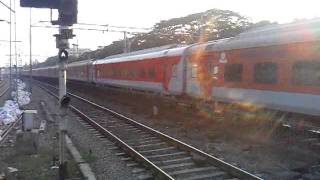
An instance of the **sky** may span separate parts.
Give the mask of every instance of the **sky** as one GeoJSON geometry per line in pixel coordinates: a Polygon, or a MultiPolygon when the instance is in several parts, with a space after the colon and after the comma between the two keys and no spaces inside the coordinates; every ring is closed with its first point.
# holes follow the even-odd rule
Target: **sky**
{"type": "MultiPolygon", "coordinates": [[[[195,1],[183,0],[118,0],[114,1],[106,0],[78,0],[78,23],[84,23],[119,26],[152,27],[155,23],[172,18],[181,17],[194,13],[202,12],[214,8],[226,10],[231,10],[239,13],[244,16],[248,17],[251,21],[256,22],[263,20],[276,21],[279,23],[287,23],[297,19],[308,19],[320,17],[320,13],[319,9],[320,1],[316,0],[245,0],[199,0],[195,1]]],[[[57,29],[40,28],[34,27],[32,30],[32,44],[33,60],[44,61],[48,57],[58,54],[55,45],[55,38],[52,36],[57,33],[57,29]]],[[[17,33],[17,40],[22,42],[16,42],[17,48],[18,60],[21,59],[22,64],[29,63],[29,8],[21,8],[19,4],[19,0],[11,0],[13,8],[16,3],[17,33]]],[[[79,44],[79,48],[89,48],[93,50],[101,46],[107,45],[116,40],[123,39],[123,33],[89,31],[75,30],[76,37],[69,44],[79,44]]],[[[9,40],[9,24],[5,22],[0,22],[0,66],[4,66],[9,64],[9,43],[1,41],[2,40],[9,40]]],[[[37,22],[42,21],[46,21],[50,20],[50,11],[46,9],[32,9],[32,25],[44,25],[37,22]]],[[[0,3],[0,20],[3,19],[9,21],[9,10],[0,3]]],[[[9,5],[10,0],[0,0],[4,3],[9,5]]],[[[12,44],[12,51],[14,54],[14,44],[12,44]]],[[[14,41],[14,33],[12,30],[12,38],[14,41]]],[[[15,57],[11,60],[15,63],[15,57]]],[[[57,13],[54,12],[54,18],[57,13]]],[[[11,18],[14,19],[14,14],[11,18]]]]}

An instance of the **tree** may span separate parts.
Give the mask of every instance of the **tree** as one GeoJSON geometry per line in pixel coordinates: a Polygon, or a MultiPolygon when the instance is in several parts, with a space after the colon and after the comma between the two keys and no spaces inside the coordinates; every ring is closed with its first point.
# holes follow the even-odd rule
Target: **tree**
{"type": "MultiPolygon", "coordinates": [[[[252,25],[247,18],[235,12],[227,10],[212,9],[204,12],[192,14],[184,17],[168,19],[155,24],[150,32],[146,33],[139,33],[128,39],[131,44],[131,51],[146,49],[171,44],[189,44],[214,40],[231,37],[235,36],[247,29],[252,25]]],[[[83,60],[95,58],[103,58],[112,55],[123,53],[124,45],[124,40],[118,40],[109,45],[104,47],[104,48],[82,54],[78,59],[74,59],[74,61],[78,60],[83,60]]],[[[46,65],[53,65],[52,61],[56,62],[56,57],[52,57],[47,59],[46,65]]]]}
{"type": "Polygon", "coordinates": [[[264,21],[260,21],[256,23],[252,23],[248,28],[249,29],[255,29],[259,28],[273,25],[277,25],[279,23],[275,22],[271,22],[266,20],[262,20],[264,21]]]}
{"type": "Polygon", "coordinates": [[[160,23],[155,24],[152,31],[146,34],[139,34],[137,39],[132,46],[134,50],[159,46],[163,45],[176,43],[179,44],[189,44],[199,42],[214,40],[230,37],[234,36],[242,32],[248,28],[251,24],[247,18],[235,12],[226,10],[213,9],[205,12],[193,14],[184,17],[171,19],[159,22],[160,23]]]}

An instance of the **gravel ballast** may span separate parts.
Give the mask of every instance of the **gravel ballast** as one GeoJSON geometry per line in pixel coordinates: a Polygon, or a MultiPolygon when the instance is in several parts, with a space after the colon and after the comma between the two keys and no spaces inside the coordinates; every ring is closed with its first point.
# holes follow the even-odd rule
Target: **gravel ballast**
{"type": "MultiPolygon", "coordinates": [[[[120,159],[121,157],[115,155],[115,151],[109,150],[110,146],[108,145],[112,143],[106,139],[102,139],[93,134],[84,126],[80,122],[81,118],[70,111],[68,111],[67,120],[68,120],[67,127],[67,132],[73,142],[84,159],[90,166],[95,174],[96,178],[102,180],[106,179],[119,180],[136,179],[135,174],[131,173],[132,169],[126,166],[126,163],[120,159]]],[[[57,117],[58,107],[57,100],[37,86],[33,86],[33,90],[39,91],[38,93],[47,97],[42,99],[47,103],[48,109],[52,116],[55,121],[57,121],[57,117]]]]}
{"type": "Polygon", "coordinates": [[[315,149],[310,148],[299,135],[291,135],[290,133],[278,134],[273,127],[265,126],[262,118],[252,118],[245,121],[240,121],[230,115],[220,119],[215,117],[212,119],[206,117],[206,113],[192,109],[185,108],[163,101],[156,97],[140,95],[135,93],[123,92],[100,87],[95,87],[78,83],[71,83],[68,88],[76,94],[123,114],[171,136],[183,141],[247,171],[267,179],[292,179],[301,177],[304,173],[302,169],[315,166],[320,162],[320,156],[315,149]],[[152,105],[157,105],[159,109],[159,115],[155,117],[152,114],[152,105]]]}

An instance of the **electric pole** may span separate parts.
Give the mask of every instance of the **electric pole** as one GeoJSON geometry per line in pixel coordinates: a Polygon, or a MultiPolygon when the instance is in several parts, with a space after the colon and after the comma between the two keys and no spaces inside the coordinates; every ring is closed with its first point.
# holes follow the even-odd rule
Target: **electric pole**
{"type": "Polygon", "coordinates": [[[29,65],[30,63],[29,68],[30,68],[29,71],[29,77],[30,75],[29,80],[30,81],[29,84],[30,92],[32,92],[32,8],[30,8],[29,17],[30,15],[29,22],[30,23],[29,30],[29,49],[30,47],[29,52],[30,54],[29,65]]]}
{"type": "MultiPolygon", "coordinates": [[[[11,31],[12,27],[12,14],[10,10],[9,21],[10,23],[9,28],[10,26],[9,30],[10,28],[9,32],[10,30],[9,35],[9,49],[10,47],[9,54],[9,79],[10,91],[12,87],[12,50],[11,52],[12,48],[12,29],[11,31]]],[[[9,6],[11,10],[11,0],[8,1],[10,1],[9,6]]]]}
{"type": "Polygon", "coordinates": [[[16,20],[16,5],[15,0],[13,6],[15,12],[14,15],[14,46],[15,62],[15,81],[16,79],[15,83],[16,93],[16,98],[18,106],[19,106],[19,101],[18,84],[18,67],[17,50],[17,37],[16,20]]]}
{"type": "Polygon", "coordinates": [[[127,53],[127,31],[122,32],[124,33],[124,53],[127,53]]]}

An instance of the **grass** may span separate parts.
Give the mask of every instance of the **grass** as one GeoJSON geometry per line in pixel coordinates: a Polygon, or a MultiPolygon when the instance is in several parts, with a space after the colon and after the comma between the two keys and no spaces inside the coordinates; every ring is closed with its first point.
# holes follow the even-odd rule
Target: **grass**
{"type": "Polygon", "coordinates": [[[35,155],[24,155],[18,154],[7,159],[7,162],[10,167],[18,168],[17,179],[27,179],[40,180],[51,179],[55,179],[57,175],[57,170],[53,169],[50,169],[50,168],[52,164],[52,158],[53,152],[49,151],[41,151],[43,152],[39,152],[39,154],[35,155]]]}
{"type": "Polygon", "coordinates": [[[98,158],[94,155],[93,154],[92,152],[88,152],[83,154],[82,155],[83,159],[88,163],[91,163],[96,161],[97,159],[98,158]]]}
{"type": "MultiPolygon", "coordinates": [[[[52,168],[53,164],[53,156],[55,155],[53,151],[51,150],[45,149],[47,150],[40,149],[39,153],[36,155],[25,155],[17,154],[13,156],[7,158],[6,161],[7,162],[9,167],[13,167],[18,169],[16,176],[17,179],[30,180],[48,180],[53,179],[53,180],[57,179],[58,175],[58,169],[54,168],[52,168]]],[[[68,174],[69,178],[76,177],[80,177],[78,168],[77,163],[72,160],[68,160],[68,174]]]]}

